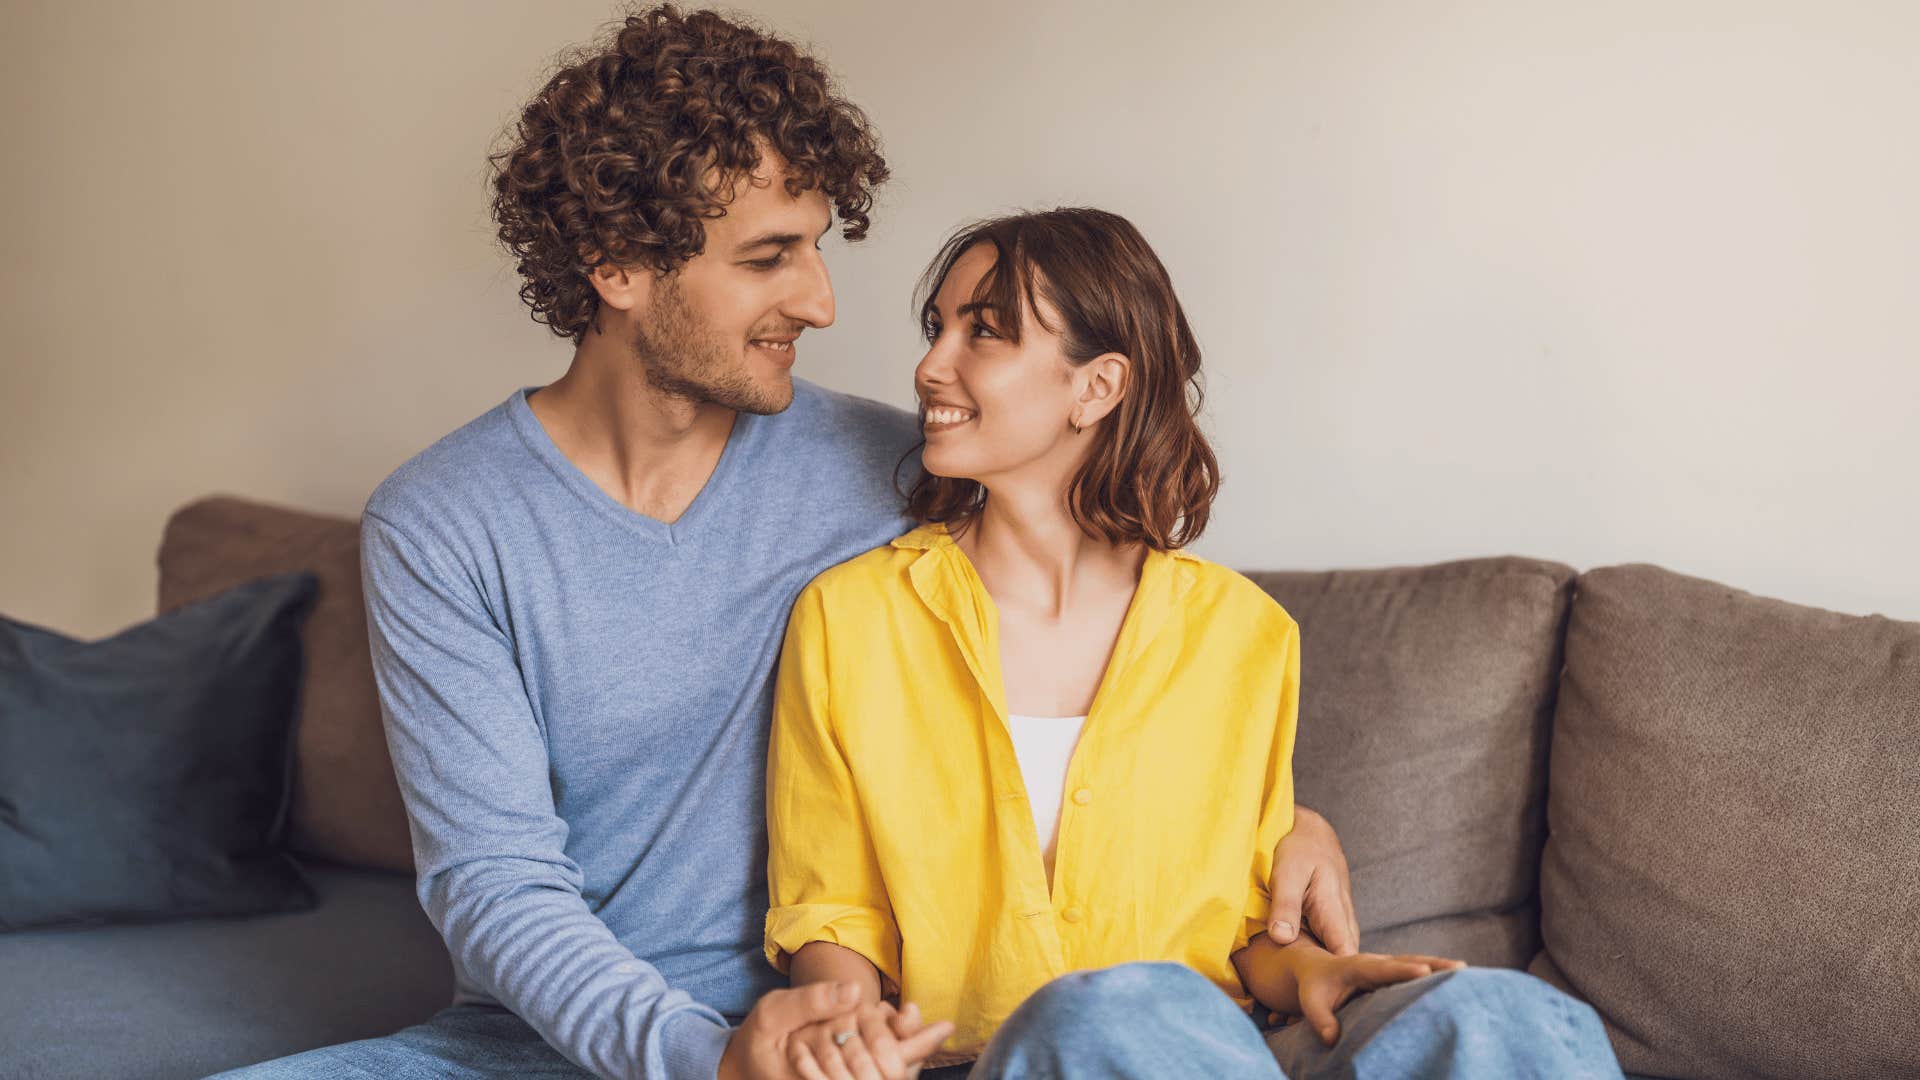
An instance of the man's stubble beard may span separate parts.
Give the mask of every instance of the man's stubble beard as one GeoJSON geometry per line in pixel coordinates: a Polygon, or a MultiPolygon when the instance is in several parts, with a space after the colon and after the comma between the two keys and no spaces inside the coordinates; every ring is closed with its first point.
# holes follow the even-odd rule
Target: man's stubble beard
{"type": "Polygon", "coordinates": [[[675,273],[661,278],[647,317],[636,326],[632,346],[647,383],[659,393],[694,403],[711,403],[743,413],[770,415],[783,411],[792,403],[792,380],[784,379],[780,387],[769,389],[757,385],[745,365],[742,342],[731,348],[687,304],[675,273]]]}

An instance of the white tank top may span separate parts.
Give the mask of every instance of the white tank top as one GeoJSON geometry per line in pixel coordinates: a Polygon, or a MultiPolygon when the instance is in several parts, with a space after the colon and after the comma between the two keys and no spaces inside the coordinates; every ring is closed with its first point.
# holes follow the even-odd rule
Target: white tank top
{"type": "Polygon", "coordinates": [[[1009,726],[1017,758],[1028,793],[1048,881],[1052,881],[1058,822],[1070,759],[1087,717],[1039,717],[1008,715],[1009,726]]]}

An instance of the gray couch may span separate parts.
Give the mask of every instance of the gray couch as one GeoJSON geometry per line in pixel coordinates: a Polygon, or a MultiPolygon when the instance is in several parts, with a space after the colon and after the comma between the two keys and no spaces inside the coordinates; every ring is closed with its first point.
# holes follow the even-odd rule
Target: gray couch
{"type": "MultiPolygon", "coordinates": [[[[1645,565],[1577,572],[1554,562],[1501,556],[1406,569],[1253,574],[1303,626],[1303,698],[1295,777],[1300,800],[1331,818],[1347,845],[1366,949],[1431,951],[1535,972],[1595,1004],[1629,1073],[1691,1077],[1920,1077],[1920,624],[1845,616],[1771,600],[1645,565]]],[[[451,997],[448,958],[412,896],[404,818],[381,741],[360,608],[355,523],[231,499],[208,499],[183,508],[169,521],[160,556],[163,610],[258,575],[303,567],[321,576],[322,599],[309,623],[292,838],[322,899],[316,910],[292,915],[0,935],[0,1077],[194,1076],[323,1044],[386,1033],[430,1015],[451,997]]]]}

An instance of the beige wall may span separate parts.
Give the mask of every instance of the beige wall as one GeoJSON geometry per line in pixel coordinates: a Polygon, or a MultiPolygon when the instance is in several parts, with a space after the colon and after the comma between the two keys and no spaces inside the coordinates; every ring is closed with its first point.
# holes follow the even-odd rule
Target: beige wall
{"type": "MultiPolygon", "coordinates": [[[[1204,554],[1241,567],[1353,567],[1518,551],[1587,566],[1642,559],[1797,601],[1920,619],[1920,321],[1919,6],[1906,3],[1264,3],[1022,5],[766,0],[764,19],[818,45],[879,123],[898,173],[871,241],[832,252],[842,317],[802,362],[815,380],[905,404],[916,350],[907,287],[942,234],[963,218],[1017,206],[1096,203],[1132,216],[1169,262],[1209,353],[1210,412],[1227,480],[1204,554]]],[[[0,612],[82,634],[104,634],[151,611],[154,544],[167,511],[202,492],[226,491],[349,514],[399,461],[511,391],[558,375],[568,351],[525,318],[484,216],[484,153],[557,49],[593,31],[615,8],[606,2],[10,4],[0,54],[6,96],[0,256],[0,612]]]]}

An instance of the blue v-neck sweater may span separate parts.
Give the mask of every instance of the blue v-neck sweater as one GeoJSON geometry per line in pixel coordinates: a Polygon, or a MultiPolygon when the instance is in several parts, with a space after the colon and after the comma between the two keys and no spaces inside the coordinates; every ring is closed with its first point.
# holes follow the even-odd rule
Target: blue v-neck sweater
{"type": "Polygon", "coordinates": [[[372,648],[390,751],[409,816],[422,906],[450,948],[459,1002],[495,1002],[518,1014],[567,1057],[603,1077],[712,1077],[730,1028],[765,991],[784,984],[761,953],[766,908],[764,781],[773,670],[792,600],[815,575],[910,528],[892,481],[896,464],[918,437],[911,414],[795,381],[795,403],[778,416],[739,415],[711,479],[673,525],[636,514],[597,488],[551,442],[520,392],[403,465],[370,498],[363,521],[363,566],[372,648]]]}

